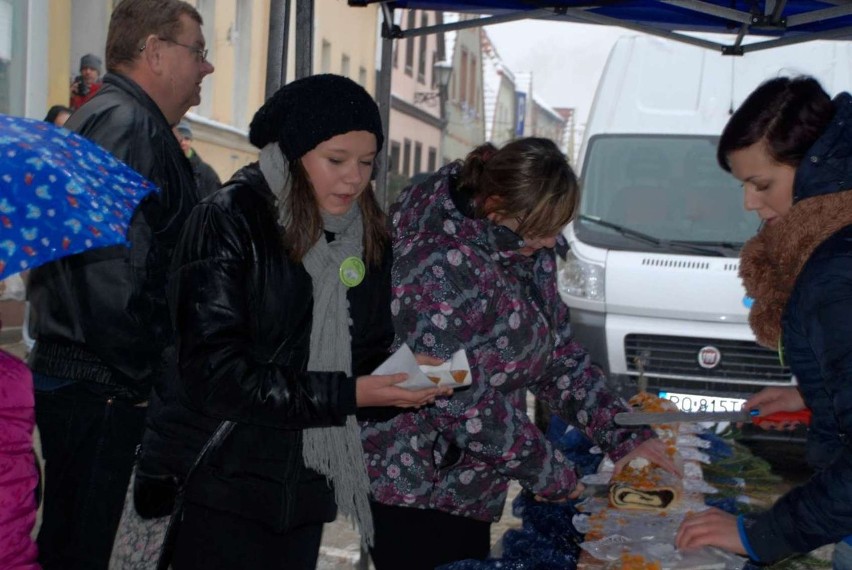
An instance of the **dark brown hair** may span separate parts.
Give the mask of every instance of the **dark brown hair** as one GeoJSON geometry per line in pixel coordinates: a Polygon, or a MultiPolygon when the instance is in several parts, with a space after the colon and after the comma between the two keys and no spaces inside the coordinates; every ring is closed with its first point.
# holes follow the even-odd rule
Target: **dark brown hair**
{"type": "MultiPolygon", "coordinates": [[[[284,239],[290,253],[291,260],[299,264],[306,254],[321,237],[323,230],[323,224],[315,193],[300,158],[290,163],[291,186],[289,196],[291,218],[284,232],[284,239]]],[[[375,198],[372,182],[370,182],[357,200],[361,209],[364,232],[364,256],[368,266],[377,267],[381,265],[384,249],[389,242],[390,238],[386,225],[386,217],[375,198]]]]}
{"type": "Polygon", "coordinates": [[[194,7],[188,3],[180,0],[123,0],[112,12],[109,26],[106,45],[106,69],[112,72],[119,71],[122,66],[130,64],[138,57],[145,40],[150,34],[173,40],[182,32],[181,16],[186,15],[199,24],[203,24],[202,17],[194,7]]]}
{"type": "Polygon", "coordinates": [[[478,147],[468,154],[463,164],[459,184],[461,189],[473,197],[478,215],[483,216],[494,213],[504,217],[516,217],[521,221],[516,233],[523,236],[536,237],[557,235],[573,217],[578,203],[579,185],[575,174],[563,154],[550,139],[529,137],[512,141],[498,150],[494,145],[487,143],[478,147]]]}
{"type": "Polygon", "coordinates": [[[764,82],[751,93],[730,118],[723,131],[717,147],[717,161],[724,170],[731,172],[727,157],[730,153],[750,146],[763,140],[770,155],[776,162],[796,168],[809,148],[815,143],[827,126],[836,112],[830,97],[814,78],[806,76],[792,78],[780,77],[764,82]]]}

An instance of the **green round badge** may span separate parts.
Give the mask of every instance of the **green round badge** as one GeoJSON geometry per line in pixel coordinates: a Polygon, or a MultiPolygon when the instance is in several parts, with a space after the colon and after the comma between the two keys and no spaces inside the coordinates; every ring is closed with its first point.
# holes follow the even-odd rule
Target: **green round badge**
{"type": "Polygon", "coordinates": [[[339,277],[341,282],[348,287],[354,287],[358,285],[363,281],[366,271],[363,261],[359,257],[350,256],[343,260],[339,269],[339,277]]]}

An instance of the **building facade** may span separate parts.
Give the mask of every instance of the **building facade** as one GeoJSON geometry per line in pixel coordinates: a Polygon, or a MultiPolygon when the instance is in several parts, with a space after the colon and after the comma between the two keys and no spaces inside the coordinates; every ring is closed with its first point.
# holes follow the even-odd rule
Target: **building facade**
{"type": "MultiPolygon", "coordinates": [[[[447,121],[443,143],[443,163],[466,157],[471,150],[485,141],[485,120],[483,90],[481,28],[473,27],[445,33],[445,42],[447,57],[452,65],[452,73],[448,88],[448,95],[445,107],[447,121]]],[[[445,17],[453,16],[452,21],[466,20],[475,17],[470,15],[445,14],[445,17]]]]}
{"type": "MultiPolygon", "coordinates": [[[[390,204],[410,180],[419,174],[435,172],[441,165],[441,149],[444,120],[442,114],[443,96],[435,71],[435,64],[445,60],[445,47],[443,43],[443,33],[406,38],[394,41],[392,59],[389,134],[387,154],[388,170],[387,200],[390,204]]],[[[400,11],[399,25],[403,30],[444,23],[440,13],[416,10],[400,11]]]]}
{"type": "Polygon", "coordinates": [[[514,75],[511,71],[503,62],[492,43],[485,29],[481,32],[482,48],[485,125],[485,139],[499,148],[516,137],[518,101],[514,75]]]}
{"type": "MultiPolygon", "coordinates": [[[[247,132],[251,117],[264,101],[270,8],[270,0],[189,0],[198,10],[204,21],[203,30],[215,72],[203,80],[201,104],[191,109],[186,118],[193,129],[193,146],[224,181],[243,165],[256,160],[259,151],[248,143],[247,132]]],[[[78,73],[81,55],[92,53],[103,59],[110,14],[120,0],[0,0],[0,113],[41,119],[52,104],[68,104],[70,84],[78,73]]],[[[331,72],[350,76],[374,94],[377,38],[377,7],[352,9],[344,1],[315,1],[313,55],[313,73],[331,72]]],[[[288,35],[288,82],[295,77],[294,49],[296,2],[291,2],[290,31],[288,35]]]]}

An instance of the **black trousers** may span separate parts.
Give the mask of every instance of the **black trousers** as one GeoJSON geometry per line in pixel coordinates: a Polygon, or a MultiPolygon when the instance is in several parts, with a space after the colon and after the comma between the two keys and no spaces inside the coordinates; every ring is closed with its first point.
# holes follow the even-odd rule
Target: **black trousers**
{"type": "Polygon", "coordinates": [[[323,530],[323,523],[304,525],[283,533],[276,533],[261,523],[187,502],[184,508],[184,515],[178,532],[172,564],[173,570],[211,570],[215,569],[240,570],[312,570],[316,567],[323,530]]]}
{"type": "Polygon", "coordinates": [[[370,551],[376,570],[432,570],[438,566],[456,561],[470,559],[483,560],[487,558],[490,550],[490,535],[491,523],[453,515],[436,510],[391,506],[371,502],[375,531],[375,545],[370,551]]]}
{"type": "Polygon", "coordinates": [[[45,480],[42,524],[37,539],[40,563],[45,570],[106,570],[122,510],[137,447],[142,437],[146,409],[93,394],[82,385],[76,383],[52,391],[36,392],[36,416],[45,464],[45,480]]]}

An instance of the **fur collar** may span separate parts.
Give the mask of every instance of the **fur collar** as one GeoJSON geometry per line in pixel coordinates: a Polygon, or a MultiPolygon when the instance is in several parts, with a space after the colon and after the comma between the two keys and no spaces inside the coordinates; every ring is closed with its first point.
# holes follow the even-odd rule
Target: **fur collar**
{"type": "Polygon", "coordinates": [[[754,301],[749,318],[750,325],[759,343],[774,350],[780,347],[782,328],[781,319],[802,268],[811,256],[815,249],[832,235],[852,223],[852,191],[817,196],[797,202],[783,219],[770,226],[764,226],[759,233],[745,244],[741,252],[740,276],[744,283],[747,293],[754,301]]]}

